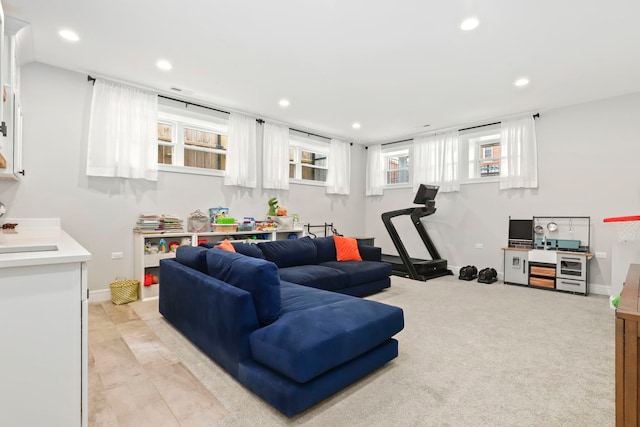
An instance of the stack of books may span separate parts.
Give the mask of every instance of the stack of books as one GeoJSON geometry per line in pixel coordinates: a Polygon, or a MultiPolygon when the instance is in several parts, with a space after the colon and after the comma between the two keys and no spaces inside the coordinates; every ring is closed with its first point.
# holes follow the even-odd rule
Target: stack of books
{"type": "Polygon", "coordinates": [[[183,220],[175,215],[171,215],[165,214],[161,218],[161,227],[167,232],[183,232],[183,220]]]}
{"type": "Polygon", "coordinates": [[[164,231],[161,224],[161,216],[154,214],[140,214],[135,227],[134,230],[139,233],[156,233],[164,231]]]}

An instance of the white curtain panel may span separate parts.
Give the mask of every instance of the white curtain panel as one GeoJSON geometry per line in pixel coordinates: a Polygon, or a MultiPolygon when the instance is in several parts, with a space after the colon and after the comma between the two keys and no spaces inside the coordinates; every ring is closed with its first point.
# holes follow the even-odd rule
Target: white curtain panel
{"type": "Polygon", "coordinates": [[[157,138],[158,117],[157,94],[98,79],[94,83],[90,117],[86,174],[90,176],[136,178],[157,181],[157,138]]]}
{"type": "Polygon", "coordinates": [[[537,159],[537,148],[534,118],[530,115],[522,117],[510,119],[501,121],[501,141],[500,145],[501,153],[500,189],[519,188],[538,188],[537,159]]]}
{"type": "Polygon", "coordinates": [[[335,194],[350,195],[350,182],[351,148],[350,143],[335,139],[331,139],[329,151],[327,179],[327,194],[335,194]]]}
{"type": "Polygon", "coordinates": [[[459,191],[460,186],[459,179],[459,138],[457,130],[425,136],[414,137],[413,146],[412,165],[413,187],[414,192],[418,190],[420,184],[426,184],[437,185],[440,187],[439,192],[450,192],[459,191]]]}
{"type": "Polygon", "coordinates": [[[244,187],[255,188],[257,185],[256,118],[236,113],[231,113],[229,118],[228,137],[228,145],[226,157],[226,163],[224,184],[244,187]]]}
{"type": "Polygon", "coordinates": [[[366,196],[374,196],[383,195],[384,175],[384,167],[382,159],[381,145],[370,145],[367,150],[366,176],[365,193],[366,196]]]}
{"type": "Polygon", "coordinates": [[[265,122],[263,132],[263,188],[289,190],[289,128],[286,126],[265,122]]]}

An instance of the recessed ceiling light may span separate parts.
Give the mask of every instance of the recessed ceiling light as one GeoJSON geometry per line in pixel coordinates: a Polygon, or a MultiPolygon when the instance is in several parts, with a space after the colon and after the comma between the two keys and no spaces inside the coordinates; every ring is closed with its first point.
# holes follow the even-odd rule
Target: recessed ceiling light
{"type": "Polygon", "coordinates": [[[79,41],[79,36],[73,31],[66,29],[64,29],[59,31],[59,35],[66,40],[76,42],[74,41],[79,41]]]}
{"type": "Polygon", "coordinates": [[[160,70],[165,70],[165,71],[173,69],[171,63],[165,60],[159,60],[156,64],[158,68],[162,69],[160,70]]]}
{"type": "Polygon", "coordinates": [[[282,107],[288,107],[290,104],[289,100],[285,99],[282,99],[279,101],[279,105],[282,107]]]}
{"type": "Polygon", "coordinates": [[[478,19],[471,17],[473,18],[468,18],[463,21],[460,26],[461,30],[467,31],[475,29],[479,24],[479,23],[478,19]]]}
{"type": "Polygon", "coordinates": [[[352,128],[356,129],[360,129],[361,128],[361,124],[357,122],[356,122],[352,124],[352,128]]]}
{"type": "Polygon", "coordinates": [[[529,79],[525,78],[518,78],[514,83],[515,86],[519,87],[523,87],[528,85],[529,83],[529,79]]]}

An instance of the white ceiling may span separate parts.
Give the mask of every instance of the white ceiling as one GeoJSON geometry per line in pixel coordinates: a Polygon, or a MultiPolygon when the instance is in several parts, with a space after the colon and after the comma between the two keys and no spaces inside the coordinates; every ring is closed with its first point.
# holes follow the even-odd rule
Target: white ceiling
{"type": "Polygon", "coordinates": [[[390,141],[434,129],[480,122],[522,112],[531,112],[640,91],[640,0],[484,0],[326,1],[276,0],[268,1],[172,0],[2,0],[5,15],[30,23],[34,60],[84,73],[116,79],[167,92],[174,86],[192,92],[187,98],[292,124],[298,128],[361,143],[390,141]],[[470,15],[479,18],[479,28],[469,32],[460,31],[459,24],[470,15]],[[75,29],[81,40],[71,44],[57,35],[61,28],[75,29]],[[173,63],[172,71],[160,71],[154,64],[161,58],[173,63]],[[532,82],[525,88],[515,88],[513,82],[524,75],[532,82]],[[288,109],[277,105],[280,98],[291,100],[288,109]],[[361,129],[351,129],[352,122],[361,122],[361,129]]]}

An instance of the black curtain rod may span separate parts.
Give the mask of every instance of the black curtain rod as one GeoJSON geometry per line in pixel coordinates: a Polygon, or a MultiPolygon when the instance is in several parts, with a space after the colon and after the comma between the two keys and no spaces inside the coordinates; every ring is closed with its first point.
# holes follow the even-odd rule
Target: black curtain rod
{"type": "MultiPolygon", "coordinates": [[[[230,114],[230,112],[203,105],[199,104],[170,97],[158,94],[158,97],[169,100],[190,105],[215,111],[227,114],[230,114]]],[[[255,119],[258,121],[261,119],[255,119]]]]}
{"type": "MultiPolygon", "coordinates": [[[[178,99],[158,94],[158,97],[177,102],[195,106],[227,114],[230,114],[230,112],[199,104],[188,101],[178,99]]],[[[331,139],[331,138],[301,130],[290,128],[291,130],[306,134],[309,136],[314,136],[326,139],[331,139]]],[[[96,78],[92,77],[93,76],[88,75],[86,80],[95,83],[96,78]]],[[[260,124],[266,123],[263,119],[257,118],[256,117],[256,121],[260,124]]],[[[350,143],[351,147],[354,143],[350,143]]]]}
{"type": "Polygon", "coordinates": [[[381,144],[381,146],[384,146],[394,144],[405,142],[412,141],[412,139],[407,139],[403,140],[391,142],[381,144]]]}
{"type": "MultiPolygon", "coordinates": [[[[230,114],[230,112],[223,110],[191,102],[159,94],[158,93],[158,97],[187,105],[190,105],[223,113],[230,114]]],[[[89,75],[87,78],[88,81],[95,83],[96,78],[89,75]]],[[[261,124],[264,123],[264,120],[257,118],[256,121],[261,124]]]]}
{"type": "MultiPolygon", "coordinates": [[[[315,136],[320,138],[327,139],[331,140],[332,138],[320,135],[305,131],[293,128],[289,128],[290,130],[302,133],[307,135],[308,136],[315,136]]],[[[353,142],[350,142],[350,146],[353,146],[353,142]]]]}
{"type": "MultiPolygon", "coordinates": [[[[474,126],[458,129],[458,131],[464,131],[483,127],[495,125],[502,123],[499,121],[497,122],[490,123],[474,126]]],[[[381,144],[381,146],[384,146],[394,144],[411,141],[413,138],[411,139],[406,139],[398,141],[390,142],[381,144]]],[[[535,119],[540,117],[540,113],[536,113],[531,116],[535,119]]],[[[364,147],[367,148],[369,147],[364,147]]]]}

